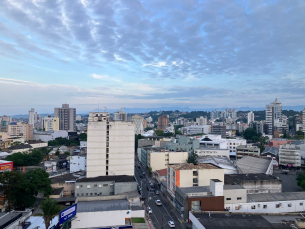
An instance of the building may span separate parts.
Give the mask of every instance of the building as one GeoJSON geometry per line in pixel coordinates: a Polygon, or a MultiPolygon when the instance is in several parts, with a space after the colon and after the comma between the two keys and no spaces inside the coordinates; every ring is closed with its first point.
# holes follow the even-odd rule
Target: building
{"type": "Polygon", "coordinates": [[[35,120],[34,122],[35,111],[33,107],[30,111],[29,109],[29,113],[28,124],[29,124],[34,126],[35,120]]]}
{"type": "Polygon", "coordinates": [[[251,110],[247,115],[247,122],[248,126],[251,122],[254,122],[254,114],[251,110]]]}
{"type": "Polygon", "coordinates": [[[212,125],[211,135],[212,134],[217,135],[221,135],[222,138],[226,138],[226,126],[220,125],[212,125]]]}
{"type": "Polygon", "coordinates": [[[224,177],[224,184],[227,185],[239,185],[246,189],[248,194],[270,193],[281,193],[282,191],[282,181],[275,176],[263,173],[257,173],[253,174],[226,174],[224,177]]]}
{"type": "Polygon", "coordinates": [[[261,154],[261,156],[265,156],[269,157],[267,156],[274,157],[278,157],[279,153],[279,148],[273,146],[266,148],[261,154]]]}
{"type": "Polygon", "coordinates": [[[265,134],[274,135],[275,130],[278,130],[280,134],[283,134],[287,126],[286,125],[283,121],[282,109],[282,105],[276,98],[276,100],[268,105],[266,105],[266,123],[268,126],[268,132],[265,134]]]}
{"type": "Polygon", "coordinates": [[[59,130],[75,131],[76,129],[76,109],[74,108],[69,108],[69,104],[62,104],[62,108],[54,108],[54,117],[58,117],[59,119],[59,130]]]}
{"type": "Polygon", "coordinates": [[[135,143],[134,124],[130,122],[120,121],[110,121],[109,112],[90,112],[88,120],[87,145],[87,177],[107,176],[122,175],[134,175],[134,158],[135,154],[134,149],[135,143]]]}
{"type": "Polygon", "coordinates": [[[90,197],[99,196],[120,195],[126,193],[133,192],[137,192],[137,183],[134,177],[135,176],[120,175],[118,176],[101,176],[90,178],[82,178],[76,181],[76,185],[75,194],[76,197],[90,197]]]}
{"type": "Polygon", "coordinates": [[[305,106],[302,112],[302,122],[303,132],[305,132],[305,106]]]}
{"type": "Polygon", "coordinates": [[[32,146],[29,144],[21,144],[13,146],[12,146],[8,148],[9,153],[12,154],[17,153],[21,153],[30,152],[28,151],[32,150],[32,146]]]}
{"type": "Polygon", "coordinates": [[[114,116],[113,120],[116,121],[127,121],[127,113],[124,112],[124,108],[121,108],[121,111],[114,112],[114,116]]]}
{"type": "Polygon", "coordinates": [[[240,174],[245,174],[254,173],[252,174],[259,173],[263,173],[271,175],[273,174],[273,159],[271,158],[263,158],[248,156],[243,156],[243,157],[236,161],[236,165],[240,174]]]}
{"type": "Polygon", "coordinates": [[[236,148],[239,146],[247,144],[245,139],[238,138],[234,139],[224,139],[220,136],[222,135],[214,135],[210,134],[212,135],[208,135],[202,136],[204,137],[200,139],[200,148],[204,148],[223,149],[227,149],[231,152],[236,152],[236,148]]]}
{"type": "Polygon", "coordinates": [[[31,146],[32,146],[33,149],[39,148],[43,148],[48,146],[48,143],[47,142],[39,141],[30,141],[27,143],[31,146]]]}
{"type": "Polygon", "coordinates": [[[189,135],[204,134],[204,133],[207,134],[211,132],[210,130],[211,126],[209,125],[194,125],[185,127],[186,129],[186,134],[189,135]]]}
{"type": "Polygon", "coordinates": [[[60,188],[64,188],[64,196],[74,196],[75,190],[75,186],[76,180],[83,178],[85,173],[81,172],[77,173],[72,173],[62,174],[50,177],[51,183],[51,185],[53,189],[60,188]]]}
{"type": "Polygon", "coordinates": [[[207,118],[202,116],[198,117],[200,118],[196,118],[196,121],[197,125],[202,126],[207,125],[207,118]]]}
{"type": "Polygon", "coordinates": [[[159,183],[166,182],[167,176],[167,168],[159,170],[157,170],[155,171],[155,175],[154,173],[156,179],[159,183]]]}
{"type": "Polygon", "coordinates": [[[256,147],[258,146],[241,145],[236,147],[236,158],[237,160],[242,158],[242,157],[246,155],[255,156],[260,156],[260,148],[256,147]]]}
{"type": "Polygon", "coordinates": [[[167,190],[169,194],[173,197],[175,196],[176,188],[199,186],[209,186],[210,182],[210,179],[215,179],[224,180],[224,170],[214,165],[208,164],[201,164],[195,165],[191,163],[186,163],[178,165],[169,165],[167,175],[167,190]]]}
{"type": "Polygon", "coordinates": [[[70,173],[72,173],[80,171],[86,171],[86,165],[87,159],[85,155],[76,155],[74,156],[70,156],[70,173]]]}
{"type": "Polygon", "coordinates": [[[49,115],[43,118],[42,119],[42,123],[44,131],[59,131],[59,117],[51,117],[51,115],[49,115]]]}
{"type": "Polygon", "coordinates": [[[167,168],[168,165],[185,163],[187,161],[188,157],[188,152],[183,150],[179,151],[169,151],[168,149],[157,147],[143,147],[141,153],[141,161],[143,165],[145,165],[153,171],[159,170],[167,168]],[[145,161],[145,157],[147,161],[146,163],[145,161]]]}
{"type": "Polygon", "coordinates": [[[201,156],[197,158],[197,162],[200,164],[202,163],[207,164],[211,164],[223,169],[224,169],[224,174],[237,174],[238,172],[238,170],[236,166],[229,158],[229,156],[201,156]]]}
{"type": "Polygon", "coordinates": [[[289,167],[300,167],[301,165],[301,154],[300,145],[290,144],[284,144],[286,145],[281,145],[279,151],[279,164],[280,166],[289,167]]]}
{"type": "Polygon", "coordinates": [[[173,151],[187,151],[189,154],[194,152],[194,150],[199,148],[199,139],[197,139],[185,136],[180,136],[176,139],[174,139],[170,142],[167,142],[166,147],[168,150],[173,151]]]}
{"type": "Polygon", "coordinates": [[[228,157],[229,159],[230,155],[230,151],[227,149],[210,148],[198,148],[200,149],[195,149],[195,152],[199,157],[204,156],[215,156],[228,157]]]}
{"type": "Polygon", "coordinates": [[[167,115],[164,115],[158,118],[158,126],[157,128],[162,130],[167,129],[165,128],[169,126],[169,119],[167,115]]]}
{"type": "Polygon", "coordinates": [[[135,134],[143,134],[144,132],[144,118],[138,115],[135,115],[134,117],[133,115],[131,119],[135,126],[135,134]]]}
{"type": "Polygon", "coordinates": [[[0,160],[0,173],[2,173],[8,171],[13,171],[13,163],[12,161],[0,160]]]}
{"type": "Polygon", "coordinates": [[[284,145],[292,141],[287,139],[281,138],[274,138],[270,140],[269,145],[270,147],[274,146],[272,147],[277,147],[279,149],[281,145],[284,145]]]}
{"type": "Polygon", "coordinates": [[[63,131],[34,131],[33,136],[33,140],[39,141],[38,140],[46,142],[53,140],[59,137],[66,138],[68,138],[69,135],[68,131],[67,131],[61,130],[63,131]]]}
{"type": "Polygon", "coordinates": [[[0,227],[4,229],[13,229],[23,227],[19,225],[21,225],[32,215],[32,211],[28,210],[29,211],[20,211],[2,212],[0,214],[0,227]]]}
{"type": "Polygon", "coordinates": [[[27,124],[28,123],[18,122],[11,122],[8,126],[8,134],[13,137],[13,136],[18,137],[23,137],[26,141],[31,140],[33,140],[33,125],[27,124]]]}

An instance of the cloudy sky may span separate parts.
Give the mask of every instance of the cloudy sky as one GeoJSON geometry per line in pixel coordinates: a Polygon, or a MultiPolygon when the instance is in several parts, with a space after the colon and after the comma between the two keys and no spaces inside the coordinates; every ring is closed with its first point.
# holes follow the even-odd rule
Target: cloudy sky
{"type": "Polygon", "coordinates": [[[0,0],[0,115],[26,113],[32,106],[39,112],[52,112],[54,107],[66,103],[77,108],[77,112],[93,110],[99,106],[108,108],[171,107],[211,108],[218,107],[261,107],[277,98],[286,106],[305,105],[305,0],[268,0],[235,1],[231,0],[207,0],[203,1],[189,0],[0,0]]]}

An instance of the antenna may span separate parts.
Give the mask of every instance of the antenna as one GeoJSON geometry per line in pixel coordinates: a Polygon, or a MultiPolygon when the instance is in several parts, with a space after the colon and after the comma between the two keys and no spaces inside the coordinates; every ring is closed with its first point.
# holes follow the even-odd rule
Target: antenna
{"type": "Polygon", "coordinates": [[[106,112],[107,108],[105,106],[104,108],[104,112],[106,112]]]}

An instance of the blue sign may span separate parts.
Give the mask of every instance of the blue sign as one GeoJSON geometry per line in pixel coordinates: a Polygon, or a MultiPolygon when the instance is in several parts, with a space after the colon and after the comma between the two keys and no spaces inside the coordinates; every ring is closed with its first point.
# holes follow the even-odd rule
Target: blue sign
{"type": "Polygon", "coordinates": [[[62,224],[72,218],[76,216],[77,210],[77,204],[74,205],[60,212],[59,223],[60,224],[62,224]]]}

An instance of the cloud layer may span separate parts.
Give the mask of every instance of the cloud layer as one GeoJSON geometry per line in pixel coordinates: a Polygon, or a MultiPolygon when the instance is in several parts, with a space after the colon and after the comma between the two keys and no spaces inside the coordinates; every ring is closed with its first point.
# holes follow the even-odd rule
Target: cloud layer
{"type": "MultiPolygon", "coordinates": [[[[18,80],[36,83],[46,90],[54,85],[72,85],[67,87],[75,89],[59,91],[61,87],[54,87],[54,94],[61,94],[60,98],[52,96],[45,100],[46,104],[62,103],[67,100],[77,105],[93,96],[96,101],[105,101],[118,106],[132,106],[139,100],[145,104],[154,103],[180,105],[184,106],[186,102],[195,107],[209,106],[218,107],[226,105],[234,107],[245,106],[262,106],[276,97],[292,105],[304,105],[305,87],[304,77],[305,69],[305,13],[305,2],[301,0],[292,1],[280,0],[231,1],[215,0],[198,1],[194,0],[175,1],[171,0],[126,0],[122,1],[96,0],[34,0],[30,1],[2,0],[0,7],[0,67],[4,70],[0,73],[1,83],[0,88],[9,86],[8,97],[12,93],[18,80]],[[102,93],[95,92],[97,87],[103,88],[102,93]],[[115,99],[121,96],[125,98],[120,102],[115,99]]],[[[31,101],[33,105],[40,106],[32,96],[39,89],[29,92],[24,86],[24,100],[31,101]]],[[[1,97],[0,104],[6,104],[7,98],[1,97]]]]}

